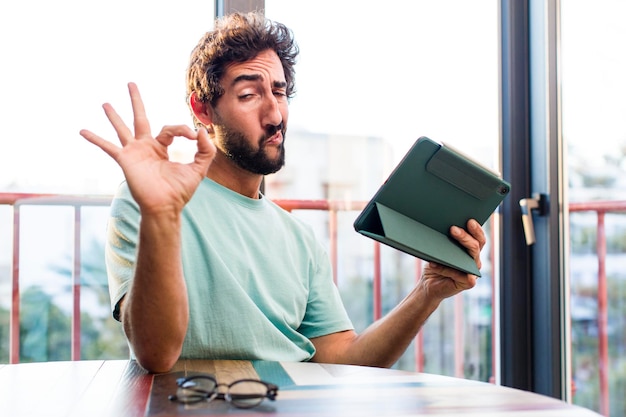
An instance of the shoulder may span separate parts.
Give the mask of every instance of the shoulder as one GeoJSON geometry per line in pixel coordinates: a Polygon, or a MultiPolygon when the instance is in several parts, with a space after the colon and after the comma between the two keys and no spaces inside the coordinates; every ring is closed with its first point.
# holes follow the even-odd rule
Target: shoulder
{"type": "Polygon", "coordinates": [[[111,202],[111,216],[115,218],[123,217],[131,215],[138,216],[139,214],[139,207],[132,196],[127,182],[123,181],[119,186],[111,202]]]}
{"type": "Polygon", "coordinates": [[[301,229],[307,233],[313,233],[313,230],[311,226],[301,218],[296,215],[290,211],[283,205],[279,202],[274,201],[266,197],[264,197],[266,204],[280,217],[286,222],[290,223],[293,227],[301,229]]]}
{"type": "Polygon", "coordinates": [[[305,219],[286,209],[278,202],[267,199],[266,203],[275,214],[276,220],[276,224],[279,224],[284,231],[283,236],[287,239],[291,239],[294,246],[307,248],[307,250],[316,256],[326,256],[326,248],[322,242],[324,230],[314,229],[305,219]]]}

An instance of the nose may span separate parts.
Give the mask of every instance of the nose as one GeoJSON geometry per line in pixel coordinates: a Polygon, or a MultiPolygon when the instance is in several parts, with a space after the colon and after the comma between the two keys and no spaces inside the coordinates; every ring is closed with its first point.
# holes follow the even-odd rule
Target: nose
{"type": "Polygon", "coordinates": [[[277,98],[273,95],[268,95],[264,103],[262,120],[263,126],[277,126],[283,122],[283,112],[287,111],[285,106],[278,102],[277,98]]]}

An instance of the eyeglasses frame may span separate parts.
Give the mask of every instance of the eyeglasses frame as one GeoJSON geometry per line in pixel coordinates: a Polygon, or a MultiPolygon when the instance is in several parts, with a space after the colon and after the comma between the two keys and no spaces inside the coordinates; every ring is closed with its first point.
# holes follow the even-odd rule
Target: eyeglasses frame
{"type": "Polygon", "coordinates": [[[219,383],[213,374],[198,374],[195,375],[177,378],[176,383],[178,388],[185,388],[197,393],[199,395],[193,395],[183,398],[179,397],[175,394],[167,396],[170,401],[175,401],[184,404],[195,404],[204,401],[210,402],[216,399],[226,401],[238,408],[246,409],[247,408],[253,408],[261,404],[265,398],[271,401],[275,401],[278,391],[278,386],[272,383],[257,379],[247,378],[235,380],[229,384],[219,383]],[[233,401],[232,397],[229,391],[232,386],[245,382],[249,382],[260,383],[266,387],[266,393],[263,395],[250,394],[252,398],[260,399],[260,402],[247,406],[236,401],[238,400],[233,401]],[[196,389],[184,387],[185,384],[197,379],[206,379],[212,381],[215,386],[212,392],[200,389],[196,389]],[[224,392],[220,391],[219,387],[224,388],[224,392]]]}

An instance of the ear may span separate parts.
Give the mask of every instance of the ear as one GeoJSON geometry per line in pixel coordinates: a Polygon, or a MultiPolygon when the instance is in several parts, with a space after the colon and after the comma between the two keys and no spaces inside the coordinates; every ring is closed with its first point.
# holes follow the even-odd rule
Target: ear
{"type": "Polygon", "coordinates": [[[189,100],[189,104],[192,111],[196,118],[203,124],[208,128],[212,124],[213,118],[213,113],[212,109],[210,105],[199,100],[197,96],[195,91],[190,94],[189,100]]]}

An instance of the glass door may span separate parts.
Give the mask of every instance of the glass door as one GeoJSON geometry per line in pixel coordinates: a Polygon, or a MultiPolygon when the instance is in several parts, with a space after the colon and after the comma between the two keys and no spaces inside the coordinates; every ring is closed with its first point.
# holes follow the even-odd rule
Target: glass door
{"type": "Polygon", "coordinates": [[[557,23],[556,2],[541,0],[524,2],[512,0],[501,0],[501,118],[502,162],[505,178],[509,178],[512,186],[512,196],[502,205],[503,219],[502,266],[499,295],[500,363],[501,384],[561,398],[567,398],[568,347],[566,287],[563,257],[565,241],[562,168],[562,143],[558,128],[557,51],[557,23]]]}

